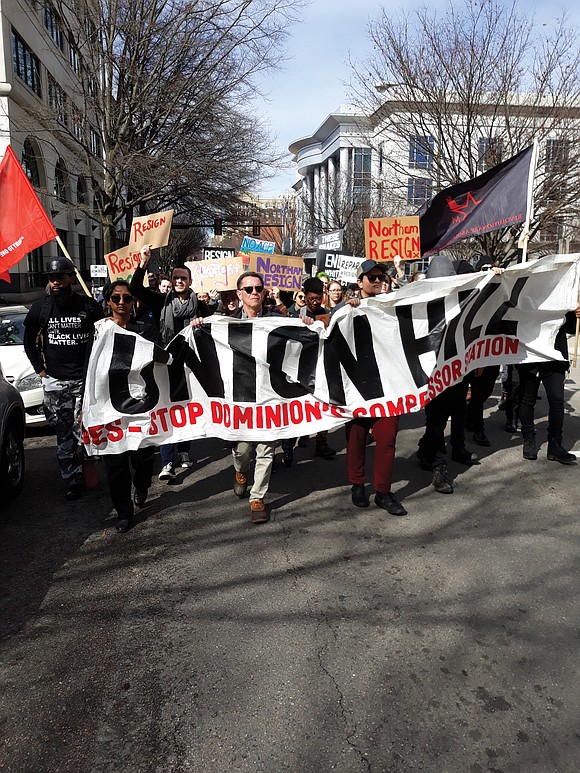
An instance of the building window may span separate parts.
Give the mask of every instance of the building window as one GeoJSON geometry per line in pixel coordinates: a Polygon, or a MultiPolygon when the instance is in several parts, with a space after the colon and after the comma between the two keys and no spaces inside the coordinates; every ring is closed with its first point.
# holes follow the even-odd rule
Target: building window
{"type": "Polygon", "coordinates": [[[68,43],[69,63],[75,74],[80,75],[80,59],[78,51],[73,43],[69,39],[68,43]]]}
{"type": "Polygon", "coordinates": [[[95,237],[94,241],[95,263],[104,263],[104,256],[102,252],[101,240],[95,237]]]}
{"type": "Polygon", "coordinates": [[[67,177],[65,168],[63,163],[60,158],[55,167],[54,190],[54,196],[60,201],[64,202],[68,201],[67,190],[67,177]]]}
{"type": "Polygon", "coordinates": [[[44,274],[43,255],[43,247],[41,246],[27,254],[28,274],[28,283],[30,288],[36,288],[46,286],[46,279],[44,274]]]}
{"type": "Polygon", "coordinates": [[[81,112],[76,106],[72,105],[70,110],[71,116],[72,132],[76,139],[80,142],[84,142],[84,132],[83,117],[81,112]]]}
{"type": "Polygon", "coordinates": [[[482,173],[501,163],[503,154],[503,142],[501,138],[485,137],[480,137],[478,143],[478,159],[477,168],[480,173],[482,173]]]}
{"type": "Polygon", "coordinates": [[[568,166],[570,158],[569,152],[570,146],[569,140],[555,139],[546,141],[546,158],[545,162],[546,170],[550,172],[562,172],[566,170],[568,166]]]}
{"type": "Polygon", "coordinates": [[[33,147],[29,139],[26,139],[24,143],[22,155],[22,166],[31,184],[36,187],[40,187],[40,178],[37,160],[33,147]]]}
{"type": "Polygon", "coordinates": [[[50,36],[57,46],[62,50],[64,50],[64,38],[61,23],[58,15],[50,3],[45,3],[44,10],[44,24],[49,33],[50,36]]]}
{"type": "Polygon", "coordinates": [[[30,88],[39,96],[41,96],[40,65],[39,60],[27,45],[13,29],[12,32],[12,43],[13,69],[16,75],[30,88]]]}
{"type": "Polygon", "coordinates": [[[89,127],[89,148],[91,153],[95,156],[102,157],[102,144],[100,135],[93,127],[89,127]]]}
{"type": "Polygon", "coordinates": [[[49,105],[56,115],[57,120],[63,125],[68,126],[67,96],[64,91],[53,78],[49,74],[48,79],[48,99],[49,105]]]}
{"type": "Polygon", "coordinates": [[[354,202],[358,203],[369,197],[371,185],[371,148],[354,148],[353,157],[353,185],[352,189],[354,202]]]}
{"type": "Polygon", "coordinates": [[[87,255],[86,240],[86,236],[82,234],[78,234],[79,258],[79,266],[81,271],[87,271],[87,255]]]}
{"type": "Polygon", "coordinates": [[[408,189],[407,198],[408,204],[417,205],[419,206],[431,200],[432,196],[433,180],[426,178],[408,178],[408,189]]]}
{"type": "Polygon", "coordinates": [[[409,139],[409,168],[414,169],[433,169],[434,139],[432,136],[411,136],[409,139]]]}
{"type": "Polygon", "coordinates": [[[77,181],[77,204],[80,206],[86,206],[88,202],[87,195],[87,187],[85,182],[82,177],[79,177],[77,181]]]}

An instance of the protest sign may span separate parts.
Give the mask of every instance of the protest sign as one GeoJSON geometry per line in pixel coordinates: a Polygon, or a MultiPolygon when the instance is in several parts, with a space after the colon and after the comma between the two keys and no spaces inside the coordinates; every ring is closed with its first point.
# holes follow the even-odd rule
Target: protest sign
{"type": "Polygon", "coordinates": [[[342,279],[343,266],[347,276],[352,274],[354,263],[351,262],[353,256],[343,254],[336,251],[318,249],[316,255],[316,273],[325,272],[331,280],[345,281],[346,282],[352,280],[342,279]]]}
{"type": "Polygon", "coordinates": [[[107,265],[101,264],[90,264],[90,274],[91,278],[106,278],[108,274],[108,269],[107,265]]]}
{"type": "Polygon", "coordinates": [[[269,289],[278,288],[291,292],[301,289],[304,264],[303,258],[278,255],[266,255],[252,252],[249,254],[250,262],[248,270],[257,272],[264,276],[265,287],[269,289]]]}
{"type": "Polygon", "coordinates": [[[244,272],[250,270],[248,258],[240,255],[235,257],[201,261],[189,261],[184,264],[190,269],[192,276],[192,289],[196,292],[208,292],[212,290],[222,291],[236,289],[238,277],[244,272]]]}
{"type": "Polygon", "coordinates": [[[404,260],[409,261],[421,259],[421,248],[419,230],[419,216],[414,216],[399,217],[369,218],[364,220],[365,246],[366,258],[381,262],[391,260],[398,255],[404,260]]]}
{"type": "Polygon", "coordinates": [[[364,262],[364,258],[357,257],[353,256],[341,255],[341,260],[339,264],[339,280],[344,284],[356,284],[358,277],[358,272],[362,263],[364,262]]]}
{"type": "Polygon", "coordinates": [[[204,248],[202,252],[202,256],[203,260],[213,260],[218,259],[231,258],[235,257],[235,252],[234,248],[204,248]]]}
{"type": "Polygon", "coordinates": [[[239,252],[241,254],[249,255],[252,252],[256,252],[269,254],[273,254],[275,249],[275,243],[247,236],[245,236],[242,241],[239,252]]]}
{"type": "Polygon", "coordinates": [[[133,218],[130,234],[129,246],[132,251],[138,251],[144,246],[149,244],[154,248],[166,246],[169,242],[173,214],[174,210],[168,210],[162,212],[133,218]]]}
{"type": "Polygon", "coordinates": [[[130,281],[141,258],[140,251],[135,249],[131,246],[124,246],[104,256],[108,270],[110,281],[121,280],[130,281]]]}
{"type": "Polygon", "coordinates": [[[341,251],[343,244],[343,237],[344,229],[340,229],[329,233],[319,234],[317,238],[317,247],[322,250],[341,251]]]}
{"type": "Polygon", "coordinates": [[[477,368],[495,364],[558,360],[563,356],[552,346],[566,310],[576,307],[578,291],[578,255],[551,257],[509,268],[501,277],[489,272],[426,280],[408,285],[390,298],[368,298],[357,308],[347,306],[332,315],[327,330],[319,321],[307,326],[299,320],[272,316],[249,321],[210,316],[198,330],[189,326],[171,341],[166,350],[105,320],[98,322],[86,380],[83,406],[84,440],[89,454],[116,453],[146,445],[172,443],[200,437],[219,437],[231,440],[266,441],[309,434],[337,427],[354,417],[396,416],[421,409],[433,398],[477,368]]]}

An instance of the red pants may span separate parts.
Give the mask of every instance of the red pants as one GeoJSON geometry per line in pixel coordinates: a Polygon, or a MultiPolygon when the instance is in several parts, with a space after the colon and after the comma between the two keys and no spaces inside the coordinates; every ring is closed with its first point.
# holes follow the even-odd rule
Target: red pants
{"type": "Polygon", "coordinates": [[[395,446],[398,427],[398,417],[386,417],[374,419],[356,419],[346,424],[346,437],[347,443],[346,450],[347,472],[349,480],[352,484],[366,484],[365,461],[368,431],[372,428],[374,441],[376,445],[374,455],[374,489],[376,493],[385,493],[390,492],[395,453],[395,446]]]}

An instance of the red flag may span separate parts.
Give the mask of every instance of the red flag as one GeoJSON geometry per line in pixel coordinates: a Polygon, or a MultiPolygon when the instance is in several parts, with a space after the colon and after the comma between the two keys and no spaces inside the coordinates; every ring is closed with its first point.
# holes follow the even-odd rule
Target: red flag
{"type": "Polygon", "coordinates": [[[0,273],[4,273],[12,266],[19,262],[26,254],[56,237],[56,231],[11,147],[9,145],[0,164],[0,273]]]}

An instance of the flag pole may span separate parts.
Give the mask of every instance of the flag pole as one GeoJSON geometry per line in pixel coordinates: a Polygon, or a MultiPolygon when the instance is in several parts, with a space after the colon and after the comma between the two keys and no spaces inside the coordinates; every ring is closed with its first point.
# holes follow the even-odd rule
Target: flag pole
{"type": "Polygon", "coordinates": [[[77,280],[81,285],[84,291],[88,296],[92,298],[92,294],[87,287],[80,273],[74,264],[74,262],[71,257],[66,248],[59,235],[58,234],[53,238],[55,238],[66,258],[68,258],[73,264],[77,280]]]}
{"type": "MultiPolygon", "coordinates": [[[[576,321],[575,342],[574,347],[574,353],[572,367],[577,368],[578,353],[578,349],[580,330],[580,318],[577,318],[576,321]]],[[[579,288],[578,301],[578,305],[580,305],[580,290],[579,288]]]]}
{"type": "Polygon", "coordinates": [[[539,144],[537,138],[534,138],[533,145],[532,157],[530,161],[530,165],[528,177],[527,195],[526,218],[518,244],[518,248],[522,249],[522,262],[527,262],[527,250],[530,233],[529,234],[530,224],[533,214],[533,186],[535,173],[539,151],[539,144]]]}

